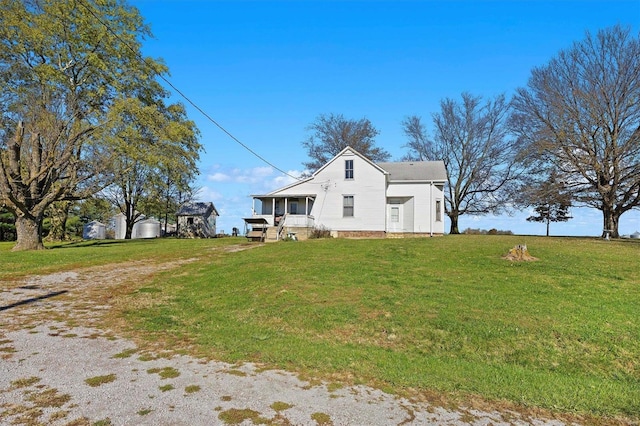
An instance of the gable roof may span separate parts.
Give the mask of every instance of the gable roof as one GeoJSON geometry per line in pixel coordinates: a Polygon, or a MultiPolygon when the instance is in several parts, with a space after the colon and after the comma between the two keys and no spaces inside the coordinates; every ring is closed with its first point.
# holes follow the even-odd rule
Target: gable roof
{"type": "Polygon", "coordinates": [[[179,216],[209,216],[213,212],[216,216],[220,216],[219,215],[212,202],[194,202],[190,203],[186,203],[181,206],[176,215],[179,216]]]}
{"type": "Polygon", "coordinates": [[[383,162],[376,164],[390,174],[389,181],[440,181],[445,182],[447,179],[446,169],[443,161],[418,161],[414,162],[383,162]]]}
{"type": "Polygon", "coordinates": [[[335,156],[325,164],[312,174],[312,177],[316,175],[346,153],[350,151],[353,154],[359,157],[366,162],[384,174],[389,174],[377,164],[373,162],[368,158],[349,146],[347,146],[335,156]]]}

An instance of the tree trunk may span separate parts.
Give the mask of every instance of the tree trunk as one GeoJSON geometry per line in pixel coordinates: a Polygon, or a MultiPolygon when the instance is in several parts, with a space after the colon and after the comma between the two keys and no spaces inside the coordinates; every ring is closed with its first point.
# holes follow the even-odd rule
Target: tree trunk
{"type": "Polygon", "coordinates": [[[132,237],[134,222],[129,220],[130,219],[126,219],[126,227],[124,240],[128,240],[132,239],[132,237]]]}
{"type": "Polygon", "coordinates": [[[619,220],[619,214],[614,211],[614,209],[608,206],[602,206],[603,218],[603,227],[602,238],[606,238],[608,236],[611,238],[619,238],[618,228],[619,220]]]}
{"type": "Polygon", "coordinates": [[[450,234],[460,234],[458,227],[458,221],[459,217],[457,213],[450,213],[449,216],[451,223],[450,230],[450,234]]]}
{"type": "Polygon", "coordinates": [[[37,217],[20,215],[16,219],[16,226],[17,244],[13,247],[12,251],[36,250],[40,250],[45,248],[42,241],[41,233],[43,217],[41,216],[35,216],[37,217]]]}
{"type": "Polygon", "coordinates": [[[546,236],[549,237],[550,224],[550,220],[549,216],[547,216],[546,221],[546,236]]]}

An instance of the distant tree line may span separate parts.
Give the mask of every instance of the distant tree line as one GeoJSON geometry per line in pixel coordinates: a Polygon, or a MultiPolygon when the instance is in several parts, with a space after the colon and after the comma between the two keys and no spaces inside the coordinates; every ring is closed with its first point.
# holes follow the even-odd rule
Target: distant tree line
{"type": "MultiPolygon", "coordinates": [[[[405,160],[416,161],[443,160],[449,177],[445,193],[445,211],[451,222],[450,234],[458,234],[459,217],[466,214],[480,215],[530,207],[535,211],[527,220],[546,223],[548,236],[550,223],[569,220],[571,206],[584,206],[599,209],[603,216],[603,236],[618,237],[619,216],[630,210],[640,208],[640,37],[626,28],[616,26],[598,31],[595,35],[587,32],[585,39],[560,52],[545,65],[533,69],[526,87],[519,88],[509,102],[503,94],[489,99],[464,92],[459,100],[447,98],[440,101],[440,111],[433,114],[431,135],[420,115],[407,116],[401,124],[407,139],[405,160]]],[[[368,119],[352,120],[336,114],[321,115],[308,127],[312,134],[303,143],[311,160],[303,165],[312,173],[348,145],[374,161],[386,161],[391,155],[374,144],[378,132],[368,119]]]]}

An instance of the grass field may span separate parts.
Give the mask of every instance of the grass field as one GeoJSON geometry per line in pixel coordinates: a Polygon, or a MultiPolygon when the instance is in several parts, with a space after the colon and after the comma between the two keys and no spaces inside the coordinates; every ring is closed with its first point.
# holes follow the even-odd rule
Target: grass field
{"type": "Polygon", "coordinates": [[[596,239],[466,235],[416,239],[360,240],[319,240],[271,244],[242,251],[211,250],[232,244],[245,244],[242,239],[198,240],[169,240],[66,246],[38,253],[9,253],[9,245],[0,245],[1,279],[93,264],[152,258],[156,261],[198,256],[199,260],[138,285],[133,292],[119,296],[127,299],[121,314],[135,327],[138,337],[185,347],[198,355],[234,362],[253,361],[339,382],[373,384],[389,391],[414,395],[439,393],[452,401],[472,398],[581,415],[640,420],[640,242],[631,240],[605,241],[596,239]],[[513,263],[501,258],[515,244],[526,244],[538,261],[513,263]]]}

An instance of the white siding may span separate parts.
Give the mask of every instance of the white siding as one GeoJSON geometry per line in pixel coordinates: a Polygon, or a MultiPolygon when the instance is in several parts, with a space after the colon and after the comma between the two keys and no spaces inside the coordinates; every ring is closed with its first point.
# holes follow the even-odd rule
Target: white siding
{"type": "Polygon", "coordinates": [[[315,174],[312,180],[283,189],[272,195],[317,194],[311,213],[314,217],[316,226],[323,226],[333,231],[384,231],[386,222],[386,200],[385,191],[386,181],[384,172],[361,157],[346,151],[342,156],[334,159],[315,174]],[[343,214],[343,199],[344,195],[354,195],[354,216],[345,218],[343,214]],[[345,179],[345,159],[353,160],[353,179],[345,179]]]}
{"type": "Polygon", "coordinates": [[[404,182],[402,183],[390,183],[387,190],[387,197],[404,198],[411,199],[404,204],[404,224],[405,232],[428,233],[432,232],[436,234],[440,234],[444,233],[444,221],[436,222],[435,205],[435,199],[443,199],[443,189],[429,183],[404,182]]]}

